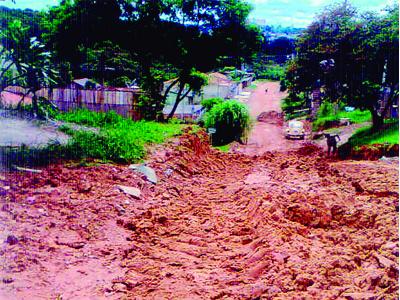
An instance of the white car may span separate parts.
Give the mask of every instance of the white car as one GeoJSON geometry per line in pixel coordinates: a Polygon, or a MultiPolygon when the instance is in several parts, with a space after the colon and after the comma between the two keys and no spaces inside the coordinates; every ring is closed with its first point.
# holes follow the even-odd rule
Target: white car
{"type": "Polygon", "coordinates": [[[287,127],[285,130],[285,137],[288,139],[293,138],[297,138],[304,139],[305,135],[304,124],[300,121],[294,120],[292,120],[288,122],[287,127]]]}

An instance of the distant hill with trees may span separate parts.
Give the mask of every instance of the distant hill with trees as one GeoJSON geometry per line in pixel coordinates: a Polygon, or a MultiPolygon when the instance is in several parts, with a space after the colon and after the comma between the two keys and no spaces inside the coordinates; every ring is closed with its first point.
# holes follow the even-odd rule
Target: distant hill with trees
{"type": "Polygon", "coordinates": [[[40,35],[42,32],[41,19],[44,13],[30,9],[21,9],[9,8],[4,6],[0,6],[0,31],[6,29],[10,21],[15,20],[20,20],[23,27],[29,27],[32,35],[35,33],[40,35]]]}

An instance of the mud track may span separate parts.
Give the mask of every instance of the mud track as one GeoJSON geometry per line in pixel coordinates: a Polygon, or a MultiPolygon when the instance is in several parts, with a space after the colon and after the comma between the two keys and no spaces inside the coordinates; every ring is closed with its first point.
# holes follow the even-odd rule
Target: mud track
{"type": "Polygon", "coordinates": [[[398,166],[384,162],[327,161],[319,149],[311,145],[285,153],[272,153],[251,157],[238,154],[225,154],[209,148],[205,135],[194,136],[187,134],[179,142],[155,153],[149,163],[157,172],[159,183],[155,186],[124,166],[103,165],[90,167],[71,165],[54,165],[37,174],[6,175],[2,183],[12,185],[3,202],[0,214],[4,242],[1,253],[3,269],[0,299],[53,299],[58,296],[69,299],[398,299],[398,166]],[[123,193],[114,188],[119,184],[137,187],[143,192],[139,200],[123,193]]]}

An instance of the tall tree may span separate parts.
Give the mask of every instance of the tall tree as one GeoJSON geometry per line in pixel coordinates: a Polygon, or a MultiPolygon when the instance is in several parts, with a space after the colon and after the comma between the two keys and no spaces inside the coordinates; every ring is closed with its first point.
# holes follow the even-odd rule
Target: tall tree
{"type": "Polygon", "coordinates": [[[146,93],[142,98],[142,105],[152,119],[162,110],[167,94],[162,94],[162,85],[165,80],[176,78],[168,91],[175,86],[183,91],[177,98],[177,102],[181,101],[180,97],[190,90],[196,89],[202,77],[192,75],[210,71],[216,66],[220,57],[227,57],[239,65],[242,61],[251,56],[257,46],[260,35],[258,29],[247,25],[246,20],[251,8],[244,0],[217,1],[213,0],[151,0],[136,0],[132,1],[120,0],[97,1],[93,0],[80,0],[74,1],[66,0],[49,12],[49,29],[48,44],[54,46],[60,60],[65,59],[71,63],[74,74],[82,74],[81,66],[89,63],[83,55],[78,49],[96,49],[96,44],[108,40],[122,49],[129,51],[131,57],[138,62],[140,82],[146,93]]]}
{"type": "Polygon", "coordinates": [[[13,20],[9,25],[7,29],[2,32],[1,38],[1,42],[5,50],[9,54],[8,57],[9,63],[16,67],[16,76],[8,80],[6,84],[12,82],[17,79],[21,85],[27,89],[27,94],[32,93],[32,110],[33,114],[39,117],[44,117],[44,114],[41,112],[39,100],[36,93],[42,88],[55,84],[58,74],[54,67],[51,59],[52,57],[50,52],[45,50],[45,46],[39,41],[37,37],[31,37],[29,34],[29,27],[23,26],[21,20],[13,20]]]}
{"type": "Polygon", "coordinates": [[[309,92],[316,87],[323,86],[326,93],[326,99],[334,102],[343,101],[364,109],[370,110],[373,117],[374,128],[378,129],[383,123],[383,112],[378,109],[378,102],[382,96],[382,89],[386,86],[390,87],[390,96],[385,110],[392,104],[398,92],[398,7],[388,9],[386,16],[371,14],[360,15],[355,8],[346,1],[344,2],[328,7],[307,29],[301,37],[297,46],[298,55],[295,61],[289,66],[287,75],[289,91],[294,95],[300,92],[309,92]],[[383,77],[387,78],[382,82],[383,77]]]}

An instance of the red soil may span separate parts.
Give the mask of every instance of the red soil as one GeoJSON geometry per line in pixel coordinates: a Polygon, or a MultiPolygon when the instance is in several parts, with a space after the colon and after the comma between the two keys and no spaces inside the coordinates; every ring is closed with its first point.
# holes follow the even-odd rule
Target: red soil
{"type": "Polygon", "coordinates": [[[153,155],[148,164],[157,171],[159,183],[155,186],[124,166],[106,165],[87,167],[56,165],[44,169],[42,174],[9,174],[2,180],[3,186],[10,184],[11,188],[3,198],[0,214],[4,242],[1,252],[3,270],[0,299],[54,299],[58,294],[64,299],[338,299],[398,299],[398,166],[385,162],[353,161],[343,162],[327,161],[318,148],[309,144],[294,151],[250,156],[223,153],[209,148],[204,136],[184,135],[178,145],[171,145],[153,155]],[[121,193],[114,187],[119,184],[137,187],[143,192],[139,200],[121,193]]]}

